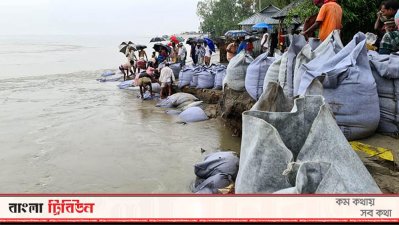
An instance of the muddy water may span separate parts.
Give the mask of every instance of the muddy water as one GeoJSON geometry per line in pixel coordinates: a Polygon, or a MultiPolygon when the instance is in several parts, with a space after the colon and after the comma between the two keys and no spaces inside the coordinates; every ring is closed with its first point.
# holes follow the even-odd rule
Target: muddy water
{"type": "Polygon", "coordinates": [[[201,147],[209,152],[219,148],[239,151],[240,139],[236,137],[216,119],[203,122],[185,125],[176,123],[176,116],[165,114],[163,109],[155,108],[155,101],[143,102],[136,97],[138,93],[130,90],[119,90],[114,83],[100,83],[95,80],[102,71],[92,71],[58,75],[40,76],[0,80],[0,146],[1,150],[0,159],[0,193],[190,193],[189,186],[194,177],[193,164],[202,159],[201,147]]]}

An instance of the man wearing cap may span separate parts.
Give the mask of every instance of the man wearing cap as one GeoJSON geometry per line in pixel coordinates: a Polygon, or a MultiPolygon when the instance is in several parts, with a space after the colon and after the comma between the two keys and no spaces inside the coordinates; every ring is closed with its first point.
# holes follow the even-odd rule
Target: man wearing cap
{"type": "Polygon", "coordinates": [[[399,51],[399,32],[396,25],[394,20],[389,20],[384,23],[384,24],[386,31],[381,41],[380,46],[379,53],[382,54],[391,54],[391,53],[399,51]]]}
{"type": "Polygon", "coordinates": [[[302,33],[305,37],[319,27],[319,40],[324,41],[334,30],[338,30],[342,29],[342,16],[343,14],[341,6],[334,0],[313,0],[314,4],[319,7],[321,7],[317,16],[316,21],[311,27],[302,33]]]}
{"type": "Polygon", "coordinates": [[[168,88],[168,96],[172,95],[172,85],[174,81],[175,83],[175,79],[173,71],[169,66],[170,66],[170,62],[166,62],[165,67],[162,68],[160,74],[159,80],[161,84],[161,90],[160,95],[161,99],[165,98],[166,87],[167,88],[168,88]]]}

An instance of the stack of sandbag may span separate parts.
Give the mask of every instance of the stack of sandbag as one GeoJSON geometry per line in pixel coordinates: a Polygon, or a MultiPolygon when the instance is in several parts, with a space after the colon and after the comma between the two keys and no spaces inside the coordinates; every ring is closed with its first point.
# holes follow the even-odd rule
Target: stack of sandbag
{"type": "Polygon", "coordinates": [[[386,134],[398,136],[399,134],[399,55],[395,54],[387,55],[379,55],[377,52],[371,51],[369,53],[369,58],[373,76],[374,76],[377,85],[377,89],[379,98],[380,108],[380,116],[381,116],[378,128],[379,132],[386,134]]]}
{"type": "Polygon", "coordinates": [[[181,64],[179,63],[172,63],[174,64],[170,64],[170,66],[169,66],[172,70],[176,80],[177,79],[179,78],[179,74],[181,70],[181,64]]]}
{"type": "Polygon", "coordinates": [[[206,156],[203,162],[197,163],[194,167],[194,171],[197,177],[192,192],[199,194],[216,194],[220,193],[220,189],[225,188],[233,184],[238,172],[239,163],[239,159],[234,152],[216,152],[210,154],[206,156]]]}
{"type": "Polygon", "coordinates": [[[266,73],[271,64],[273,63],[274,59],[273,57],[267,57],[268,53],[264,53],[260,55],[248,66],[247,71],[245,78],[245,87],[250,96],[255,100],[258,100],[261,95],[263,92],[263,86],[266,73]]]}
{"type": "Polygon", "coordinates": [[[190,94],[186,93],[178,93],[171,95],[157,103],[156,107],[168,108],[172,108],[177,107],[182,104],[189,101],[192,102],[192,101],[196,101],[199,99],[194,96],[190,94]]]}
{"type": "MultiPolygon", "coordinates": [[[[322,96],[307,96],[295,100],[295,105],[291,112],[280,112],[248,111],[243,114],[243,128],[239,170],[236,182],[236,193],[240,194],[257,193],[322,194],[361,194],[382,193],[377,185],[357,155],[351,147],[337,125],[329,108],[322,96]]],[[[276,105],[281,104],[276,101],[276,105]]]]}
{"type": "Polygon", "coordinates": [[[365,138],[374,134],[378,126],[380,118],[379,102],[375,80],[372,74],[367,54],[366,43],[366,38],[363,33],[359,33],[354,36],[352,41],[345,46],[342,50],[335,54],[333,47],[324,54],[318,56],[307,64],[302,64],[298,71],[301,72],[300,77],[301,77],[298,90],[298,95],[304,95],[315,78],[322,78],[322,82],[324,90],[323,95],[334,113],[338,125],[348,140],[353,140],[365,138]]]}
{"type": "Polygon", "coordinates": [[[245,91],[245,78],[247,70],[248,65],[254,60],[249,54],[245,53],[245,51],[242,51],[234,57],[232,58],[227,67],[226,75],[223,81],[223,88],[225,84],[231,89],[237,91],[245,91]]]}
{"type": "Polygon", "coordinates": [[[215,75],[215,77],[214,88],[212,89],[218,90],[222,90],[223,84],[223,80],[226,75],[226,66],[222,65],[216,65],[212,70],[212,71],[215,75]]]}
{"type": "Polygon", "coordinates": [[[190,85],[191,80],[192,82],[193,77],[195,74],[195,68],[187,66],[186,66],[180,71],[179,76],[178,86],[180,89],[186,86],[190,85]]]}

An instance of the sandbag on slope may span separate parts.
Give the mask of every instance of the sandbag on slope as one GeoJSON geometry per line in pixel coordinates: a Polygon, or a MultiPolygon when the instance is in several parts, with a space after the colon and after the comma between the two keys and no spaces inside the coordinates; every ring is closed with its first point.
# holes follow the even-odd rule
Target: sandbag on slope
{"type": "Polygon", "coordinates": [[[236,193],[294,193],[299,194],[322,193],[382,193],[357,155],[343,136],[322,96],[307,96],[295,100],[295,104],[291,113],[284,112],[279,113],[256,111],[248,111],[243,113],[243,129],[240,160],[240,166],[236,182],[236,193]]]}
{"type": "Polygon", "coordinates": [[[245,91],[245,81],[246,71],[248,66],[253,60],[253,59],[250,55],[245,53],[245,51],[242,51],[234,57],[232,58],[227,67],[226,75],[223,81],[223,87],[225,83],[226,84],[233,90],[238,91],[245,91]]]}
{"type": "Polygon", "coordinates": [[[186,93],[177,93],[172,95],[167,97],[167,98],[160,101],[156,106],[157,107],[167,108],[171,108],[176,107],[185,102],[190,101],[197,101],[198,99],[194,96],[190,94],[186,93]]]}
{"type": "Polygon", "coordinates": [[[235,179],[237,175],[238,171],[239,163],[239,159],[234,152],[229,151],[225,152],[217,152],[209,154],[205,157],[203,162],[197,163],[194,166],[194,171],[197,177],[202,178],[207,178],[211,176],[215,175],[219,173],[223,173],[231,175],[235,179]]]}
{"type": "Polygon", "coordinates": [[[198,122],[206,120],[208,120],[208,117],[203,110],[199,107],[190,107],[182,112],[179,116],[180,119],[184,122],[198,122]]]}
{"type": "Polygon", "coordinates": [[[249,65],[247,69],[247,73],[245,77],[245,87],[250,96],[255,100],[258,100],[261,95],[263,92],[263,85],[266,74],[267,71],[272,63],[273,63],[274,59],[273,57],[267,57],[268,53],[264,53],[259,56],[249,65]]]}
{"type": "Polygon", "coordinates": [[[379,132],[392,135],[399,135],[399,67],[399,55],[392,54],[390,55],[379,55],[378,53],[370,51],[369,56],[372,73],[375,79],[377,86],[377,90],[379,98],[380,108],[380,116],[381,116],[378,128],[379,132]]]}
{"type": "Polygon", "coordinates": [[[378,126],[380,118],[380,114],[376,84],[372,74],[367,55],[366,40],[364,33],[359,33],[354,36],[352,41],[342,50],[332,57],[327,54],[318,57],[307,64],[301,66],[304,72],[299,87],[298,93],[302,95],[306,92],[309,86],[316,77],[324,76],[323,85],[324,89],[323,94],[335,115],[338,125],[348,140],[355,140],[365,138],[374,134],[378,126]]]}

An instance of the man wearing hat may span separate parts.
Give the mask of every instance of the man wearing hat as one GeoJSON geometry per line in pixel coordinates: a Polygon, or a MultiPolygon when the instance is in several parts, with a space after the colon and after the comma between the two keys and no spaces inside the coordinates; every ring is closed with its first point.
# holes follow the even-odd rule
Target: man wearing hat
{"type": "Polygon", "coordinates": [[[387,20],[384,24],[386,31],[381,41],[380,46],[379,53],[382,54],[391,54],[391,53],[399,51],[399,32],[393,19],[389,20],[387,20]]]}

